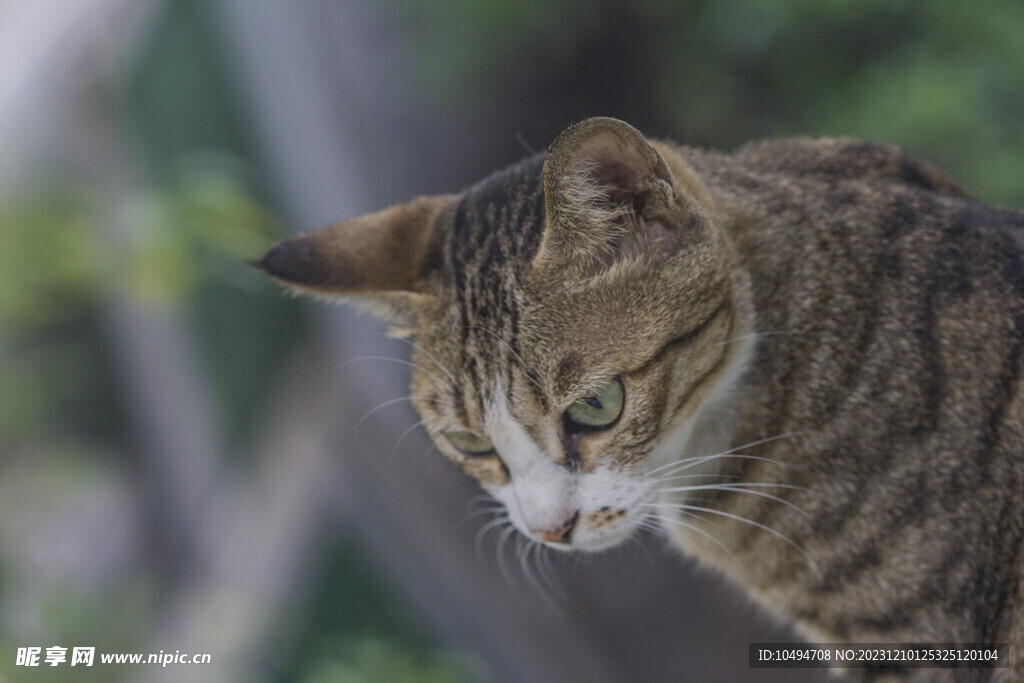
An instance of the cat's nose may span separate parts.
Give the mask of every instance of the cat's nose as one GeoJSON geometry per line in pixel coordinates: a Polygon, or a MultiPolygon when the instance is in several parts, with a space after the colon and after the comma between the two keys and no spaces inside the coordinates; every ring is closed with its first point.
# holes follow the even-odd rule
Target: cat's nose
{"type": "Polygon", "coordinates": [[[578,510],[566,523],[559,527],[554,529],[537,532],[535,532],[540,538],[543,541],[551,543],[567,544],[571,543],[570,537],[578,518],[578,510]]]}

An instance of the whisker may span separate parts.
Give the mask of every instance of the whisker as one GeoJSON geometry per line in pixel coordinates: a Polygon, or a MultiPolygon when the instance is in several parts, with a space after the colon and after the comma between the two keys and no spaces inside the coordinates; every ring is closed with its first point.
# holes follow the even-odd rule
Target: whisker
{"type": "Polygon", "coordinates": [[[557,606],[547,588],[540,579],[539,575],[534,572],[530,564],[530,556],[540,544],[520,534],[517,537],[517,544],[520,548],[518,555],[520,566],[524,576],[529,584],[545,601],[550,606],[555,607],[557,606]]]}
{"type": "Polygon", "coordinates": [[[419,399],[428,400],[432,397],[426,396],[403,396],[383,402],[367,412],[357,422],[354,427],[356,428],[360,427],[362,423],[372,415],[382,409],[394,404],[419,399]]]}
{"type": "Polygon", "coordinates": [[[419,420],[404,431],[397,440],[394,447],[391,452],[389,458],[393,458],[405,438],[417,428],[424,424],[424,420],[419,420]]]}
{"type": "Polygon", "coordinates": [[[645,481],[644,484],[651,486],[663,484],[667,482],[685,479],[708,479],[712,478],[733,479],[738,479],[741,475],[717,473],[678,475],[672,475],[671,472],[668,476],[660,477],[650,481],[645,481]]]}
{"type": "Polygon", "coordinates": [[[677,469],[671,470],[670,474],[687,470],[716,460],[723,459],[752,460],[766,462],[782,466],[792,466],[788,463],[766,457],[735,453],[721,453],[712,455],[678,461],[675,465],[678,465],[677,469]]]}
{"type": "Polygon", "coordinates": [[[521,534],[516,534],[514,542],[514,554],[516,559],[520,566],[521,573],[532,586],[533,578],[530,574],[526,561],[526,554],[529,550],[528,540],[521,534]]]}
{"type": "Polygon", "coordinates": [[[674,517],[670,517],[658,514],[655,518],[662,523],[669,523],[684,527],[705,537],[717,545],[736,562],[739,563],[738,558],[720,541],[712,535],[693,525],[674,517]]]}
{"type": "Polygon", "coordinates": [[[514,525],[510,525],[502,531],[497,544],[497,555],[499,572],[509,587],[515,591],[516,585],[508,568],[506,559],[505,548],[509,539],[516,531],[514,525]]]}
{"type": "Polygon", "coordinates": [[[751,338],[755,338],[780,335],[801,335],[805,333],[801,331],[768,331],[764,332],[754,332],[728,339],[721,342],[722,345],[736,342],[751,338]]]}
{"type": "MultiPolygon", "coordinates": [[[[683,515],[702,522],[717,529],[723,529],[723,524],[692,512],[685,510],[678,509],[679,504],[671,503],[659,503],[650,504],[648,505],[655,508],[663,507],[674,515],[683,515]]],[[[701,502],[710,505],[712,501],[704,499],[694,499],[698,502],[701,502]]]]}
{"type": "Polygon", "coordinates": [[[729,491],[762,497],[775,501],[787,506],[804,515],[809,517],[809,513],[792,502],[762,491],[750,490],[755,487],[782,488],[797,490],[807,490],[806,488],[792,485],[768,483],[723,483],[721,484],[714,484],[668,488],[660,490],[667,493],[696,491],[700,490],[714,490],[729,491]]]}
{"type": "Polygon", "coordinates": [[[551,559],[552,549],[543,544],[536,544],[537,549],[538,567],[539,573],[542,579],[555,598],[556,598],[562,603],[568,602],[568,598],[560,581],[557,574],[551,564],[551,559]]]}
{"type": "Polygon", "coordinates": [[[637,528],[656,532],[660,535],[664,535],[664,529],[659,526],[655,518],[653,517],[654,513],[647,513],[637,524],[637,528]]]}
{"type": "Polygon", "coordinates": [[[793,485],[777,483],[759,482],[721,482],[723,483],[705,484],[659,489],[665,492],[678,492],[694,490],[738,489],[758,487],[771,488],[782,488],[796,490],[807,491],[805,487],[793,485]]]}
{"type": "Polygon", "coordinates": [[[495,502],[494,497],[488,493],[484,492],[471,496],[467,501],[467,506],[474,506],[481,503],[495,502]]]}
{"type": "Polygon", "coordinates": [[[451,381],[456,389],[462,390],[461,389],[460,383],[456,380],[451,372],[443,365],[428,351],[422,346],[404,337],[398,337],[399,340],[408,344],[414,349],[416,349],[423,353],[427,358],[433,362],[435,366],[441,370],[451,381]]]}
{"type": "Polygon", "coordinates": [[[506,509],[504,505],[490,494],[483,492],[470,497],[466,502],[466,513],[476,517],[480,514],[480,510],[487,511],[505,511],[506,509]]]}
{"type": "Polygon", "coordinates": [[[445,384],[443,378],[420,365],[404,359],[385,356],[363,356],[343,362],[335,369],[342,369],[353,363],[371,360],[382,361],[395,363],[419,370],[425,374],[430,376],[441,384],[445,384]]]}
{"type": "Polygon", "coordinates": [[[533,155],[538,152],[530,146],[525,139],[521,131],[517,130],[515,134],[516,139],[523,148],[529,155],[533,155]]]}
{"type": "Polygon", "coordinates": [[[468,512],[462,522],[462,524],[467,523],[472,520],[487,515],[494,515],[504,510],[504,506],[499,504],[491,506],[484,507],[468,512]]]}
{"type": "MultiPolygon", "coordinates": [[[[697,456],[671,462],[653,469],[643,475],[647,477],[674,466],[699,461],[703,462],[707,459],[727,455],[736,454],[737,452],[775,441],[796,436],[800,433],[797,432],[787,432],[776,436],[768,437],[734,447],[730,449],[711,455],[701,456],[697,456]]],[[[790,465],[779,461],[773,461],[769,459],[764,459],[770,462],[775,462],[781,465],[790,465]]]]}
{"type": "Polygon", "coordinates": [[[482,546],[482,542],[488,532],[506,523],[511,524],[510,520],[507,514],[498,517],[482,525],[477,531],[474,544],[478,560],[483,561],[482,546]]]}
{"type": "Polygon", "coordinates": [[[681,510],[697,511],[721,516],[754,526],[770,533],[793,547],[806,556],[806,551],[793,541],[776,530],[758,522],[730,513],[712,508],[682,504],[658,504],[664,508],[675,508],[681,510]]]}
{"type": "Polygon", "coordinates": [[[661,537],[667,537],[666,530],[662,527],[657,518],[650,518],[642,521],[637,524],[637,529],[651,533],[661,537]]]}
{"type": "MultiPolygon", "coordinates": [[[[653,560],[647,545],[643,540],[641,533],[635,533],[630,535],[627,541],[630,547],[639,548],[649,563],[653,560]]],[[[635,528],[648,533],[652,533],[651,530],[644,526],[645,519],[640,521],[635,528]]]]}
{"type": "Polygon", "coordinates": [[[549,564],[544,564],[551,549],[541,543],[534,543],[534,562],[537,573],[545,589],[545,599],[548,605],[554,609],[558,610],[567,602],[568,598],[556,576],[552,572],[549,564]]]}

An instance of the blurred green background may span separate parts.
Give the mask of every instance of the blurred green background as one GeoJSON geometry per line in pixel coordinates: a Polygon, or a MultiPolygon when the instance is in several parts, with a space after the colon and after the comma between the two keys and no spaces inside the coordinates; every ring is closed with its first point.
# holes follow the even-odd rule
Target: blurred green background
{"type": "MultiPolygon", "coordinates": [[[[316,228],[295,210],[304,190],[283,191],[262,114],[261,98],[290,97],[287,88],[255,93],[240,40],[245,14],[228,3],[176,1],[134,4],[112,0],[61,0],[67,10],[98,19],[80,24],[74,41],[57,5],[32,11],[33,0],[0,1],[0,39],[24,78],[0,81],[0,133],[9,152],[0,174],[0,681],[54,680],[55,671],[14,666],[19,646],[84,643],[116,652],[178,647],[160,636],[177,613],[177,599],[211,570],[174,506],[211,478],[190,469],[174,490],[176,429],[195,439],[218,485],[236,491],[258,467],[267,427],[293,364],[324,336],[315,308],[291,299],[244,264],[290,230],[316,228]],[[164,395],[160,367],[185,384],[164,395]],[[160,417],[184,414],[178,427],[160,427],[160,417]]],[[[324,21],[316,52],[303,34],[292,38],[323,70],[315,90],[370,134],[357,141],[351,163],[363,193],[353,211],[371,210],[422,192],[455,191],[487,172],[546,145],[561,128],[588,115],[625,118],[652,136],[728,150],[755,138],[780,135],[845,135],[893,142],[943,167],[986,203],[1024,207],[1024,5],[1018,1],[734,0],[728,1],[392,0],[384,3],[308,3],[368,40],[358,48],[371,68],[353,69],[324,21]],[[346,96],[351,89],[364,93],[362,111],[346,96]]],[[[315,681],[431,681],[504,677],[502,666],[451,641],[406,603],[406,591],[379,575],[359,529],[323,523],[319,510],[314,559],[278,590],[257,645],[233,646],[251,654],[238,680],[315,681]]],[[[150,673],[98,667],[88,671],[59,669],[70,680],[141,680],[150,673]]]]}

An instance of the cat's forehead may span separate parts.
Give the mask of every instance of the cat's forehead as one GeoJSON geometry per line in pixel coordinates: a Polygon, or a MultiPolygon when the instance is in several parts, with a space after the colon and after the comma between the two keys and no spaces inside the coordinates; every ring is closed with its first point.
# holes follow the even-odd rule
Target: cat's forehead
{"type": "Polygon", "coordinates": [[[538,247],[545,224],[545,203],[543,179],[544,154],[538,154],[491,175],[465,192],[456,205],[445,250],[445,268],[451,295],[457,297],[480,290],[495,289],[510,284],[509,278],[519,278],[538,247]]]}
{"type": "MultiPolygon", "coordinates": [[[[443,384],[454,384],[456,401],[468,401],[467,410],[481,409],[499,386],[506,392],[537,395],[539,402],[562,400],[620,374],[640,367],[684,325],[679,311],[668,311],[673,302],[647,286],[623,286],[604,290],[548,293],[542,296],[524,289],[467,292],[457,303],[449,303],[442,314],[432,318],[418,343],[452,374],[435,378],[443,384]]],[[[699,314],[704,316],[707,305],[701,304],[699,314]]]]}
{"type": "Polygon", "coordinates": [[[471,367],[473,372],[493,371],[502,356],[521,347],[520,339],[524,300],[523,278],[543,234],[545,218],[543,179],[544,154],[538,154],[492,175],[466,191],[459,199],[452,214],[443,250],[443,266],[439,280],[440,310],[420,320],[423,344],[458,368],[471,367]]]}
{"type": "Polygon", "coordinates": [[[535,277],[534,261],[546,229],[547,214],[544,173],[545,154],[536,155],[486,178],[459,197],[450,216],[439,280],[439,307],[421,319],[417,342],[458,376],[462,391],[485,398],[499,381],[506,387],[543,385],[545,389],[556,393],[592,378],[637,366],[681,326],[689,308],[669,292],[680,283],[680,273],[666,277],[636,261],[631,268],[614,268],[607,274],[568,282],[547,270],[542,278],[535,277]]]}
{"type": "Polygon", "coordinates": [[[517,374],[557,376],[567,385],[569,378],[608,368],[630,366],[663,336],[657,329],[674,327],[681,310],[648,273],[599,280],[582,287],[560,287],[558,282],[546,281],[543,288],[530,281],[531,260],[537,253],[545,227],[544,154],[532,157],[486,178],[469,189],[459,200],[451,218],[449,238],[445,241],[440,309],[422,319],[421,344],[454,368],[475,375],[485,375],[484,384],[505,376],[506,387],[511,386],[517,374]]]}

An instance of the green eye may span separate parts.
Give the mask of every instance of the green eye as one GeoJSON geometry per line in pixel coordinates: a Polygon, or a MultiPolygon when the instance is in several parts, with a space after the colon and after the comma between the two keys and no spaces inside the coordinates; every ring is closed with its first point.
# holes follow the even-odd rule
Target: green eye
{"type": "Polygon", "coordinates": [[[604,428],[616,422],[622,411],[624,402],[624,390],[621,383],[617,378],[606,384],[595,394],[576,401],[567,408],[566,415],[573,423],[586,427],[604,428]]]}
{"type": "Polygon", "coordinates": [[[467,431],[459,430],[455,430],[443,433],[453,447],[465,454],[471,456],[479,456],[488,455],[494,452],[494,447],[492,442],[487,438],[467,431]]]}

